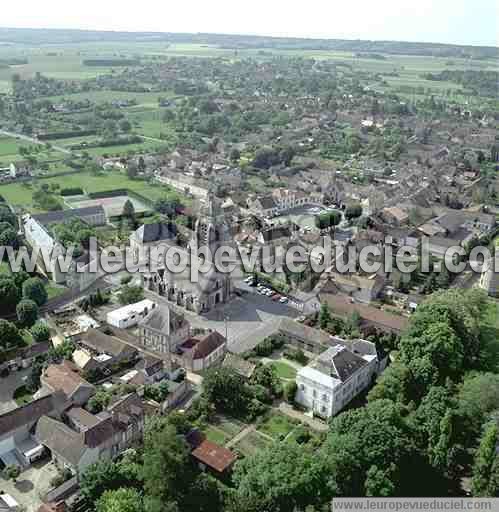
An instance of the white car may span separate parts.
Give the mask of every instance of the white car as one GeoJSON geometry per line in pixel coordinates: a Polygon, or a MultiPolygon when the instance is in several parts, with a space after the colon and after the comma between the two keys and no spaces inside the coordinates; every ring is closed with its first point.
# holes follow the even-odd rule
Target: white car
{"type": "Polygon", "coordinates": [[[266,293],[267,296],[269,297],[273,295],[274,294],[273,290],[268,290],[266,293]]]}
{"type": "Polygon", "coordinates": [[[286,297],[282,297],[279,301],[280,303],[285,304],[288,302],[288,298],[286,297]]]}

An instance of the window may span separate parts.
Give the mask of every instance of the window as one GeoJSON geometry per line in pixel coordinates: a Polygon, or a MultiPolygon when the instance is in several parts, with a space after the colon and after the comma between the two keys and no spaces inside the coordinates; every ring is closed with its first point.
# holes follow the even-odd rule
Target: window
{"type": "Polygon", "coordinates": [[[314,388],[313,393],[313,397],[316,398],[317,396],[317,392],[314,388]]]}
{"type": "Polygon", "coordinates": [[[322,399],[324,400],[322,401],[326,401],[328,400],[328,396],[327,394],[323,394],[322,399]]]}
{"type": "Polygon", "coordinates": [[[323,414],[326,413],[326,408],[327,407],[323,406],[321,407],[321,411],[323,414]]]}
{"type": "Polygon", "coordinates": [[[300,389],[305,392],[305,388],[304,384],[300,384],[300,389]]]}

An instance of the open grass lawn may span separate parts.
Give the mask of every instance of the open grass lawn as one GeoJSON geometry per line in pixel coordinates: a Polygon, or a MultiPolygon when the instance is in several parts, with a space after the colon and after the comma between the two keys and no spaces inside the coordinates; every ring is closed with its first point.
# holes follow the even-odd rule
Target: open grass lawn
{"type": "Polygon", "coordinates": [[[145,140],[141,143],[139,143],[120,145],[101,147],[97,147],[89,148],[85,150],[89,155],[96,156],[118,156],[125,155],[131,152],[132,153],[154,151],[161,146],[160,142],[145,140]]]}
{"type": "Polygon", "coordinates": [[[29,392],[24,385],[15,390],[13,397],[18,406],[23,406],[32,401],[33,397],[32,393],[29,392]]]}
{"type": "Polygon", "coordinates": [[[297,372],[295,368],[284,362],[280,361],[276,361],[271,364],[275,370],[277,375],[279,378],[288,380],[291,379],[295,379],[297,372]]]}
{"type": "Polygon", "coordinates": [[[216,427],[210,426],[205,432],[207,439],[212,442],[224,446],[231,438],[225,433],[216,427]]]}
{"type": "Polygon", "coordinates": [[[45,288],[47,292],[48,297],[48,301],[49,300],[59,296],[64,293],[69,289],[65,287],[60,285],[55,284],[51,281],[50,281],[45,284],[45,288]]]}
{"type": "Polygon", "coordinates": [[[259,451],[264,450],[273,442],[256,432],[251,432],[240,440],[234,448],[235,450],[240,452],[246,456],[250,456],[259,451]]]}
{"type": "MultiPolygon", "coordinates": [[[[176,197],[181,197],[165,185],[138,180],[130,180],[126,174],[115,171],[107,171],[97,175],[83,172],[81,173],[51,178],[40,179],[37,183],[58,183],[61,188],[76,187],[82,187],[87,193],[108,191],[118,189],[128,189],[140,194],[149,199],[154,200],[167,196],[176,197]]],[[[15,206],[23,207],[31,211],[35,211],[32,201],[32,188],[26,184],[13,183],[15,184],[0,185],[0,193],[5,199],[5,201],[15,206]]]]}
{"type": "Polygon", "coordinates": [[[296,422],[284,415],[280,413],[276,413],[272,412],[269,416],[258,428],[258,432],[259,431],[271,437],[277,441],[283,439],[294,429],[297,424],[296,422]]]}

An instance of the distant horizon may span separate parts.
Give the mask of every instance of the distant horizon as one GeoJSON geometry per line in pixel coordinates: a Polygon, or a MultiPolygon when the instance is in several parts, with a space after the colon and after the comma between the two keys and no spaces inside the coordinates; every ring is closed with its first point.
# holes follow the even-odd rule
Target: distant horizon
{"type": "Polygon", "coordinates": [[[38,27],[28,26],[6,26],[0,25],[0,30],[59,31],[70,31],[90,33],[127,34],[150,34],[165,35],[169,34],[180,35],[199,35],[222,36],[235,36],[253,38],[288,39],[293,40],[322,41],[357,41],[401,43],[438,45],[464,47],[487,48],[499,48],[499,43],[494,45],[474,43],[444,42],[427,40],[393,39],[347,37],[338,37],[313,35],[309,36],[291,35],[262,34],[256,33],[201,31],[174,31],[118,29],[81,28],[69,27],[52,27],[42,26],[38,27]]]}
{"type": "Polygon", "coordinates": [[[185,0],[173,3],[159,3],[154,0],[142,0],[139,5],[125,4],[116,0],[89,0],[69,4],[64,0],[26,0],[18,4],[7,2],[2,8],[2,26],[20,28],[123,32],[146,32],[167,33],[247,35],[270,37],[410,42],[415,43],[433,42],[437,44],[495,47],[499,47],[499,4],[494,0],[482,0],[473,3],[467,0],[421,0],[417,3],[401,0],[379,0],[375,3],[364,0],[353,0],[340,4],[319,0],[291,3],[284,0],[254,0],[250,3],[239,0],[213,0],[209,3],[198,0],[185,0]]]}

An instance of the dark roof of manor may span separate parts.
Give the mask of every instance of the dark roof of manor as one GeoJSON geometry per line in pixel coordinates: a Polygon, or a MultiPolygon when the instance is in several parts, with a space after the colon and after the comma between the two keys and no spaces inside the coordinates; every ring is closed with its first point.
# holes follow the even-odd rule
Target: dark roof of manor
{"type": "Polygon", "coordinates": [[[367,362],[361,357],[351,352],[345,348],[341,348],[333,357],[332,361],[338,378],[343,382],[349,379],[350,377],[367,364],[367,362]]]}

